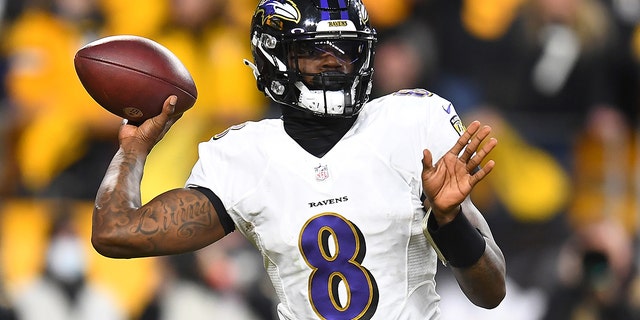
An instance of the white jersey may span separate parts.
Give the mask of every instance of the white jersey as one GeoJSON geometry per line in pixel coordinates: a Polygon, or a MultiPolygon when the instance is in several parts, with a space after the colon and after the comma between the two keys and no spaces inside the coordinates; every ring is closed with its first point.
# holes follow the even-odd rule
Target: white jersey
{"type": "Polygon", "coordinates": [[[421,222],[425,214],[422,205],[421,162],[423,149],[429,148],[435,161],[452,147],[464,129],[451,103],[424,90],[406,90],[371,101],[364,107],[353,126],[327,154],[319,158],[308,153],[285,133],[282,120],[271,119],[235,126],[199,146],[199,158],[186,185],[190,187],[199,186],[209,188],[220,198],[237,229],[259,249],[263,256],[265,266],[280,301],[278,312],[281,319],[438,319],[440,314],[434,278],[437,267],[436,253],[423,236],[421,222]]]}

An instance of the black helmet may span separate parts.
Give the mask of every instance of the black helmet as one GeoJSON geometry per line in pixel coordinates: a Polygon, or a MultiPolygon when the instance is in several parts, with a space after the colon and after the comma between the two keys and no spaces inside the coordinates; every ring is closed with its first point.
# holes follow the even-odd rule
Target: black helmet
{"type": "Polygon", "coordinates": [[[251,47],[254,63],[244,61],[253,68],[259,89],[276,102],[322,116],[349,117],[357,114],[369,98],[372,83],[374,48],[376,40],[376,31],[370,26],[368,14],[361,0],[261,0],[253,16],[251,27],[251,47]],[[329,52],[349,65],[350,72],[331,71],[305,75],[298,67],[298,56],[329,52]],[[303,76],[313,80],[303,82],[303,76]]]}

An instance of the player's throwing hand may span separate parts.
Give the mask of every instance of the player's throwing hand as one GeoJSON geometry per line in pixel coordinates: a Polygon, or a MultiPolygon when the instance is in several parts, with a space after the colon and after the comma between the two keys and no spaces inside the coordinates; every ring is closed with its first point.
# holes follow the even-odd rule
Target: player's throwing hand
{"type": "Polygon", "coordinates": [[[144,150],[148,152],[161,140],[171,127],[182,115],[182,113],[174,114],[177,101],[177,97],[174,94],[165,100],[162,110],[160,114],[147,120],[138,126],[129,124],[125,119],[119,133],[119,139],[121,147],[129,147],[144,150]]]}

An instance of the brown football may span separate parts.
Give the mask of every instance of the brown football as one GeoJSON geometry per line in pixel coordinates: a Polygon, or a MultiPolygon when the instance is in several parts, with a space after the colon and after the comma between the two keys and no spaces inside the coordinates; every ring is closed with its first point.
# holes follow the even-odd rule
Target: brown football
{"type": "Polygon", "coordinates": [[[103,38],[92,42],[79,49],[74,58],[75,70],[82,84],[91,97],[101,106],[110,112],[137,124],[160,113],[164,102],[171,95],[177,95],[176,113],[185,112],[193,106],[197,98],[197,91],[196,86],[190,73],[177,56],[168,49],[155,41],[140,36],[124,35],[116,35],[103,38]]]}

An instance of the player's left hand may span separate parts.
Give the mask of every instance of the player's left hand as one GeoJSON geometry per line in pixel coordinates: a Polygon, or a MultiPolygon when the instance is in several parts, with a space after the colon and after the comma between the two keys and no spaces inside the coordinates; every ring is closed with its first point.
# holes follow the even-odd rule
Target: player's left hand
{"type": "Polygon", "coordinates": [[[460,211],[460,205],[465,198],[469,196],[474,186],[486,176],[493,168],[496,162],[489,160],[483,167],[478,168],[485,158],[497,144],[497,140],[493,138],[487,139],[491,131],[491,127],[481,125],[480,121],[473,121],[451,149],[434,165],[431,152],[426,148],[423,152],[423,161],[422,181],[424,193],[427,198],[425,206],[430,205],[438,225],[443,225],[453,220],[460,211]]]}

